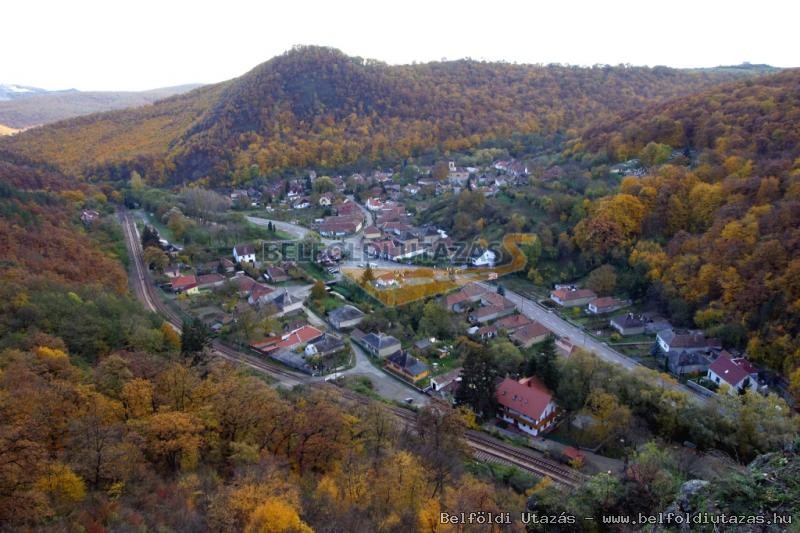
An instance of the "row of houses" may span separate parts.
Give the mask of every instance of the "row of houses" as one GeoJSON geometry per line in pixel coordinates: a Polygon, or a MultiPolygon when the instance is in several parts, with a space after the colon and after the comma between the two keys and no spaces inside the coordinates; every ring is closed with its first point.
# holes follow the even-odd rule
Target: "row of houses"
{"type": "Polygon", "coordinates": [[[442,297],[441,302],[446,309],[457,313],[466,312],[469,320],[473,325],[467,332],[483,341],[494,338],[502,331],[506,333],[511,341],[520,346],[526,348],[543,341],[551,334],[549,329],[525,315],[517,313],[516,305],[504,296],[478,283],[469,283],[456,292],[442,297]]]}
{"type": "Polygon", "coordinates": [[[343,352],[346,346],[341,337],[321,330],[308,324],[304,324],[289,331],[279,336],[273,336],[253,343],[249,346],[257,352],[296,369],[312,375],[324,374],[330,371],[335,364],[335,356],[343,352]]]}

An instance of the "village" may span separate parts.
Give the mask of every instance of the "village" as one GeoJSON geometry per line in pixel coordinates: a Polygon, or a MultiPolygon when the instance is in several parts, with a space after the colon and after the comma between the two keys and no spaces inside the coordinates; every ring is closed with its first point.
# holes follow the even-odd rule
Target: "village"
{"type": "MultiPolygon", "coordinates": [[[[444,228],[415,222],[429,199],[466,190],[489,196],[528,186],[528,167],[514,160],[499,160],[484,169],[458,167],[451,160],[446,167],[425,169],[413,183],[403,183],[396,174],[378,171],[369,176],[318,176],[314,173],[259,188],[235,189],[226,193],[232,210],[244,213],[249,223],[272,233],[272,238],[236,242],[227,253],[200,262],[182,261],[183,246],[155,236],[168,261],[153,266],[165,299],[187,316],[201,321],[213,334],[262,357],[323,380],[335,379],[398,403],[421,405],[434,398],[454,404],[463,375],[459,342],[466,338],[490,351],[504,350],[521,360],[548,349],[567,359],[582,347],[607,360],[631,368],[642,365],[674,376],[676,386],[696,397],[768,391],[762,373],[745,355],[724,350],[718,339],[706,337],[702,331],[676,328],[657,313],[643,311],[624,298],[601,296],[577,283],[555,285],[547,294],[508,290],[503,280],[468,282],[458,289],[419,302],[416,319],[387,309],[368,292],[398,288],[401,277],[391,272],[355,282],[339,273],[345,265],[366,270],[435,265],[463,269],[493,266],[501,257],[478,243],[464,248],[444,228]],[[293,240],[310,245],[316,252],[306,259],[273,255],[276,243],[293,240]]],[[[499,376],[494,398],[499,408],[494,431],[526,438],[534,444],[565,421],[550,389],[537,376],[499,376]]],[[[572,460],[586,457],[577,445],[555,446],[572,460]]],[[[158,233],[146,223],[153,220],[143,213],[141,225],[154,234],[158,233]]]]}

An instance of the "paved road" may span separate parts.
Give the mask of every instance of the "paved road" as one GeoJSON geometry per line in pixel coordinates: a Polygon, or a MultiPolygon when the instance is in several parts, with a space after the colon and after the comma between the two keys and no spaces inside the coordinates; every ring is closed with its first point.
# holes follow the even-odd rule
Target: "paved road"
{"type": "MultiPolygon", "coordinates": [[[[560,337],[568,337],[575,345],[592,352],[602,359],[621,366],[629,370],[633,370],[637,368],[644,368],[640,363],[622,354],[605,344],[598,341],[579,328],[571,324],[535,301],[520,295],[507,289],[504,296],[515,303],[520,312],[542,324],[560,337]]],[[[700,403],[707,403],[708,399],[696,393],[684,385],[659,379],[658,384],[663,387],[667,387],[680,392],[686,393],[688,397],[700,403]]],[[[486,283],[479,283],[490,290],[496,290],[496,287],[486,283]]]]}
{"type": "Polygon", "coordinates": [[[309,231],[309,229],[299,225],[277,220],[251,216],[247,216],[246,219],[252,223],[261,226],[267,226],[270,221],[275,228],[288,234],[297,239],[302,239],[309,231]]]}
{"type": "Polygon", "coordinates": [[[356,359],[356,363],[354,367],[345,371],[338,373],[338,375],[352,376],[365,376],[370,378],[376,393],[385,398],[401,402],[408,398],[414,398],[414,405],[420,405],[427,404],[430,399],[427,395],[421,393],[398,379],[375,367],[369,359],[369,356],[356,344],[351,341],[349,341],[356,359]]]}

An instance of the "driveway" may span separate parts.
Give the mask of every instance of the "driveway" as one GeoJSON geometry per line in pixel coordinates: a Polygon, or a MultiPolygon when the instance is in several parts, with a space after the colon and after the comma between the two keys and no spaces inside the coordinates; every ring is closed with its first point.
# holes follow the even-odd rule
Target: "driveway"
{"type": "Polygon", "coordinates": [[[247,216],[246,219],[252,223],[261,226],[267,226],[271,221],[275,228],[290,235],[294,238],[301,239],[310,231],[305,227],[287,222],[251,216],[247,216]]]}

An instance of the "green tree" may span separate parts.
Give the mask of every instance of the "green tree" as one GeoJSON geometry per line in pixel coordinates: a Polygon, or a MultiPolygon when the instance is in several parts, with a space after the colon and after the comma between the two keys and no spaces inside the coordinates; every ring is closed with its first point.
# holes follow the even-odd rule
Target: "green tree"
{"type": "Polygon", "coordinates": [[[461,343],[460,348],[466,352],[461,375],[462,379],[455,394],[456,404],[470,406],[479,418],[488,419],[494,415],[496,409],[495,388],[495,382],[499,375],[491,355],[479,345],[467,340],[461,343]]]}
{"type": "Polygon", "coordinates": [[[586,281],[587,287],[591,289],[600,296],[612,296],[616,288],[617,280],[617,276],[616,271],[612,265],[604,264],[591,272],[586,281]]]}
{"type": "Polygon", "coordinates": [[[555,344],[555,340],[553,336],[549,336],[539,347],[538,351],[529,358],[527,363],[525,372],[526,376],[537,375],[550,390],[554,391],[559,387],[560,373],[555,344]]]}
{"type": "Polygon", "coordinates": [[[145,262],[147,266],[161,272],[169,265],[169,258],[165,252],[159,248],[154,246],[149,246],[144,249],[143,256],[145,262]]]}
{"type": "Polygon", "coordinates": [[[144,188],[145,184],[143,178],[138,172],[134,170],[131,174],[130,181],[130,186],[133,191],[140,191],[144,188]]]}
{"type": "Polygon", "coordinates": [[[321,280],[317,280],[312,287],[310,295],[313,300],[319,301],[326,297],[327,293],[325,284],[321,280]]]}
{"type": "Polygon", "coordinates": [[[362,274],[360,279],[361,285],[366,285],[370,282],[375,281],[375,276],[373,271],[369,263],[362,274]]]}
{"type": "Polygon", "coordinates": [[[194,319],[185,321],[182,326],[181,343],[181,353],[183,357],[187,359],[191,358],[193,366],[203,361],[203,353],[207,347],[211,344],[211,331],[202,320],[195,318],[194,319]]]}
{"type": "Polygon", "coordinates": [[[419,323],[419,331],[426,336],[440,338],[448,338],[452,333],[452,322],[449,313],[439,304],[434,300],[429,300],[423,309],[422,316],[419,323]]]}
{"type": "Polygon", "coordinates": [[[650,142],[643,148],[639,154],[639,158],[643,165],[648,168],[660,165],[666,162],[669,158],[672,152],[672,149],[669,145],[652,142],[650,142]]]}

